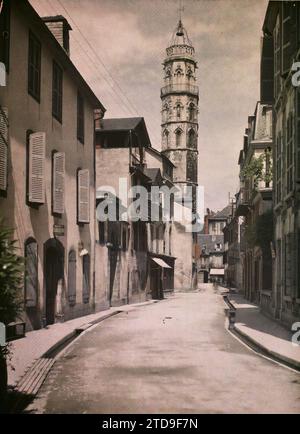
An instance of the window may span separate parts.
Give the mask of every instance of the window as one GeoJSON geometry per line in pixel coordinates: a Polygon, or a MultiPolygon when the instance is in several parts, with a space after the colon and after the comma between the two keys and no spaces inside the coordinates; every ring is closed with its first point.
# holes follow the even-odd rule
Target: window
{"type": "Polygon", "coordinates": [[[182,67],[179,65],[178,64],[175,71],[175,75],[178,77],[181,77],[183,74],[182,67]]]}
{"type": "Polygon", "coordinates": [[[83,263],[82,261],[83,269],[83,278],[82,289],[83,303],[85,304],[89,303],[90,297],[90,256],[91,255],[87,254],[83,256],[83,263]]]}
{"type": "Polygon", "coordinates": [[[68,297],[69,305],[73,307],[76,303],[76,253],[73,249],[69,252],[68,259],[68,297]]]}
{"type": "MultiPolygon", "coordinates": [[[[297,142],[297,179],[299,183],[300,181],[300,87],[298,87],[297,90],[297,96],[296,94],[297,102],[297,132],[296,130],[297,137],[295,141],[296,144],[297,142]]],[[[300,5],[299,7],[299,12],[300,10],[300,5]]],[[[299,19],[300,21],[300,16],[299,19]]]]}
{"type": "MultiPolygon", "coordinates": [[[[267,180],[270,176],[271,166],[271,148],[267,148],[265,151],[266,163],[266,172],[267,180]]],[[[266,188],[269,188],[270,186],[270,182],[268,179],[265,184],[266,188]]]]}
{"type": "Polygon", "coordinates": [[[284,245],[284,269],[285,295],[291,295],[292,285],[292,268],[293,252],[293,248],[292,244],[293,240],[293,236],[291,233],[285,236],[284,245]]]}
{"type": "Polygon", "coordinates": [[[78,223],[89,223],[90,221],[89,211],[90,205],[90,181],[89,170],[85,169],[83,170],[78,170],[77,179],[77,217],[78,223]]]}
{"type": "Polygon", "coordinates": [[[147,233],[144,222],[138,221],[137,222],[133,222],[133,249],[136,251],[146,251],[147,249],[147,233]]]}
{"type": "Polygon", "coordinates": [[[61,67],[54,61],[53,62],[53,70],[52,97],[52,113],[53,117],[61,123],[62,123],[62,116],[63,94],[63,71],[61,67]]]}
{"type": "Polygon", "coordinates": [[[0,27],[1,31],[0,34],[0,62],[4,63],[7,73],[9,70],[9,60],[10,38],[10,2],[7,0],[2,4],[2,10],[0,14],[0,27]]]}
{"type": "Polygon", "coordinates": [[[280,39],[281,37],[280,32],[280,24],[279,15],[278,15],[275,29],[274,34],[274,92],[275,100],[277,100],[281,91],[281,60],[280,39]]]}
{"type": "Polygon", "coordinates": [[[0,192],[5,192],[5,194],[7,190],[8,176],[8,113],[7,109],[0,106],[0,192]]]}
{"type": "MultiPolygon", "coordinates": [[[[300,298],[300,269],[299,264],[297,267],[297,275],[298,273],[297,280],[297,298],[300,298]]],[[[298,235],[297,233],[298,238],[297,245],[297,257],[298,255],[297,263],[298,265],[300,262],[300,229],[298,229],[298,235]]]]}
{"type": "Polygon", "coordinates": [[[129,229],[125,223],[123,223],[122,226],[122,249],[123,251],[127,251],[128,247],[129,231],[129,229]]]}
{"type": "Polygon", "coordinates": [[[29,37],[28,65],[28,93],[35,99],[40,103],[40,94],[41,72],[41,45],[37,38],[30,32],[29,37]]]}
{"type": "Polygon", "coordinates": [[[163,108],[163,116],[164,122],[167,122],[168,121],[170,109],[168,104],[166,103],[163,108]]]}
{"type": "Polygon", "coordinates": [[[291,66],[293,56],[297,50],[297,22],[296,11],[297,7],[294,1],[286,1],[282,2],[282,74],[288,74],[291,66]]]}
{"type": "Polygon", "coordinates": [[[168,130],[165,130],[163,134],[163,139],[165,147],[168,147],[169,145],[169,134],[168,130]]]}
{"type": "Polygon", "coordinates": [[[182,131],[179,129],[178,128],[175,132],[176,140],[176,147],[181,147],[182,131]]]}
{"type": "Polygon", "coordinates": [[[178,119],[182,118],[181,117],[181,106],[179,102],[176,106],[176,114],[178,119]]]}
{"type": "Polygon", "coordinates": [[[65,185],[65,153],[58,152],[54,152],[53,156],[52,169],[52,212],[55,214],[63,214],[64,212],[65,185]]]}
{"type": "Polygon", "coordinates": [[[190,131],[189,129],[188,136],[188,147],[192,148],[196,148],[196,134],[194,130],[192,128],[190,131]]]}
{"type": "Polygon", "coordinates": [[[107,241],[107,233],[106,235],[107,226],[106,222],[102,221],[100,221],[98,222],[99,240],[99,244],[101,245],[105,245],[107,241]]]}
{"type": "Polygon", "coordinates": [[[189,115],[189,119],[187,119],[191,122],[193,122],[195,119],[195,105],[192,103],[191,103],[188,108],[189,115]]]}
{"type": "Polygon", "coordinates": [[[36,242],[33,238],[29,238],[25,243],[25,303],[27,308],[36,307],[38,298],[38,246],[36,242]]]}
{"type": "Polygon", "coordinates": [[[31,204],[43,204],[45,200],[45,156],[46,140],[46,136],[44,132],[37,132],[29,135],[28,151],[27,178],[27,201],[31,204]]]}
{"type": "Polygon", "coordinates": [[[193,76],[193,72],[191,67],[189,66],[187,69],[186,76],[187,74],[188,79],[189,79],[193,76]]]}
{"type": "Polygon", "coordinates": [[[281,171],[282,167],[282,145],[281,134],[280,132],[277,136],[276,145],[276,202],[277,204],[281,202],[282,192],[282,175],[281,171]]]}
{"type": "Polygon", "coordinates": [[[84,143],[84,100],[80,93],[78,93],[77,100],[77,138],[83,145],[84,143]]]}

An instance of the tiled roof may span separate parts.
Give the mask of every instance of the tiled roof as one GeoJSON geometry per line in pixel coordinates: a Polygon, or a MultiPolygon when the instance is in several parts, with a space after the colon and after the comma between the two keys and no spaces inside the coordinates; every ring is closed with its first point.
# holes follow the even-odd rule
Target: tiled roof
{"type": "Polygon", "coordinates": [[[133,118],[118,118],[104,119],[100,120],[100,124],[101,130],[106,131],[126,131],[133,130],[138,127],[139,124],[145,120],[141,117],[135,117],[133,118]]]}

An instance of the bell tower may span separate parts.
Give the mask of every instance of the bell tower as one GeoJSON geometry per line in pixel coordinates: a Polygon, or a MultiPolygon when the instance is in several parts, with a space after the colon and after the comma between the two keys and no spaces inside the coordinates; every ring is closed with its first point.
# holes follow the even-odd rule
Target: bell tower
{"type": "Polygon", "coordinates": [[[199,91],[196,82],[196,77],[197,63],[194,56],[194,49],[180,18],[171,40],[169,46],[166,50],[167,55],[163,63],[164,81],[161,90],[162,112],[162,150],[175,166],[174,173],[174,182],[180,184],[193,186],[197,186],[197,170],[198,148],[197,144],[198,130],[198,111],[199,91]]]}
{"type": "Polygon", "coordinates": [[[197,63],[194,56],[194,48],[182,23],[181,14],[179,21],[166,52],[166,56],[163,65],[163,85],[161,89],[162,113],[161,133],[162,137],[162,152],[174,163],[173,181],[181,191],[185,198],[185,208],[178,202],[177,206],[189,210],[190,216],[187,220],[174,221],[173,244],[174,257],[176,257],[174,273],[174,288],[182,290],[188,290],[194,287],[197,280],[197,270],[193,256],[196,234],[191,232],[186,228],[193,223],[197,211],[196,196],[198,173],[198,110],[199,92],[196,80],[197,63]]]}

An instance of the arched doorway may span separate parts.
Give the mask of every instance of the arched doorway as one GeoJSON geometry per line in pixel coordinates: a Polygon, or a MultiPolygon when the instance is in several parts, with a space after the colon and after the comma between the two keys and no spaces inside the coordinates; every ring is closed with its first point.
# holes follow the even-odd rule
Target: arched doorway
{"type": "Polygon", "coordinates": [[[59,280],[63,279],[64,273],[64,248],[58,240],[54,239],[49,239],[44,245],[44,271],[46,291],[45,298],[45,309],[46,323],[47,325],[55,323],[55,316],[57,288],[59,280]]]}

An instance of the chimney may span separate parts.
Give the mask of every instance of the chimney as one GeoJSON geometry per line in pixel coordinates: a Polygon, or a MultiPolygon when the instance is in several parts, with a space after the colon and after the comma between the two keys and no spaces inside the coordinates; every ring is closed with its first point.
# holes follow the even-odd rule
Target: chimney
{"type": "Polygon", "coordinates": [[[70,25],[66,19],[62,15],[58,15],[56,16],[52,16],[44,17],[42,18],[45,23],[49,29],[56,39],[64,49],[70,57],[69,31],[73,29],[71,27],[70,25]]]}

